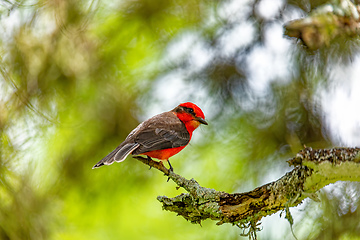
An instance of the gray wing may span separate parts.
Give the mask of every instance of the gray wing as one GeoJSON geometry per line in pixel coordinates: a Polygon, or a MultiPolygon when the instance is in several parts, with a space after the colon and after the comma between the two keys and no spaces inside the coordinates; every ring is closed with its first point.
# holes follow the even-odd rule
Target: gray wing
{"type": "Polygon", "coordinates": [[[172,112],[167,112],[153,117],[145,122],[142,127],[135,135],[134,141],[141,145],[131,153],[135,155],[156,150],[158,150],[185,146],[189,143],[190,139],[190,135],[187,130],[184,123],[181,122],[172,112]]]}

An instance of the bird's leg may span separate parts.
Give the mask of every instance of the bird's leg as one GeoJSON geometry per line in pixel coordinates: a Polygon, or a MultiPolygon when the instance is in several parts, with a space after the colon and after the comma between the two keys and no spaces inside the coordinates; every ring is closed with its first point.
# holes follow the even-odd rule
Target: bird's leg
{"type": "MultiPolygon", "coordinates": [[[[170,163],[169,162],[170,168],[171,169],[166,168],[163,163],[163,161],[154,161],[151,157],[147,156],[147,158],[140,156],[133,156],[133,158],[140,160],[140,161],[149,166],[150,166],[150,170],[153,167],[161,171],[166,175],[168,176],[172,173],[169,172],[173,172],[173,169],[170,163]]],[[[170,177],[169,179],[166,181],[169,181],[170,177]]]]}
{"type": "MultiPolygon", "coordinates": [[[[171,171],[172,172],[173,172],[173,168],[171,164],[170,163],[169,159],[167,159],[167,161],[170,167],[169,170],[169,176],[171,171]]],[[[170,180],[170,177],[168,177],[167,182],[170,180]]]]}
{"type": "MultiPolygon", "coordinates": [[[[147,158],[150,162],[152,159],[152,158],[148,156],[147,155],[147,158]]],[[[151,164],[149,169],[150,171],[152,167],[151,164]]]]}
{"type": "Polygon", "coordinates": [[[171,165],[169,160],[167,160],[167,161],[169,165],[170,166],[169,171],[172,171],[173,173],[173,169],[172,165],[171,165]]]}

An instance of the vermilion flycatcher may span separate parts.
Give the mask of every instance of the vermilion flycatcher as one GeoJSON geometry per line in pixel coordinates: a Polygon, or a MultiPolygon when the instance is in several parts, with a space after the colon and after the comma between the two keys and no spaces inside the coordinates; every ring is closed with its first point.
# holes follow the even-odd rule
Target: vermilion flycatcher
{"type": "Polygon", "coordinates": [[[196,105],[190,102],[186,102],[181,104],[169,112],[165,112],[157,115],[143,122],[136,127],[119,146],[95,165],[94,165],[93,169],[106,165],[111,165],[114,161],[122,163],[129,154],[136,155],[145,155],[151,158],[155,158],[164,161],[168,161],[171,172],[173,169],[168,159],[182,150],[189,142],[192,136],[193,131],[201,124],[208,124],[201,109],[196,105]]]}

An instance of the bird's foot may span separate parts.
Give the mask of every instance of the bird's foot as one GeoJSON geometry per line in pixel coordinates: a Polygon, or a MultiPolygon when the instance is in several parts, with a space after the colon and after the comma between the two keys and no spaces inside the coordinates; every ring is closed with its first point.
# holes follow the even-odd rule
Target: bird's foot
{"type": "MultiPolygon", "coordinates": [[[[169,169],[164,166],[163,161],[154,161],[151,157],[147,156],[146,158],[141,156],[133,156],[133,158],[137,159],[149,166],[149,169],[153,169],[151,168],[153,167],[163,172],[165,175],[170,176],[171,172],[173,172],[173,168],[170,163],[171,162],[168,162],[170,167],[169,169]]],[[[170,177],[169,177],[167,181],[169,181],[170,177]]]]}

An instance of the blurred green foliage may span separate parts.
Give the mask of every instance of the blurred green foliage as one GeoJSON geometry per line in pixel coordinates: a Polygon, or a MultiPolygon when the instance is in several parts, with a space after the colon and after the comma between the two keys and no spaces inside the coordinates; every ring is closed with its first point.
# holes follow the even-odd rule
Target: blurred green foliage
{"type": "MultiPolygon", "coordinates": [[[[290,50],[291,69],[286,81],[281,77],[274,77],[266,94],[254,94],[248,60],[250,53],[267,45],[267,32],[273,24],[282,25],[290,13],[306,14],[327,1],[286,1],[274,16],[268,19],[260,15],[257,10],[261,1],[240,1],[237,8],[231,9],[235,1],[192,1],[188,0],[78,1],[73,0],[35,1],[1,1],[0,11],[0,141],[0,239],[22,240],[29,239],[240,239],[240,230],[229,225],[216,226],[214,222],[206,221],[200,226],[191,224],[171,213],[163,212],[156,199],[157,195],[175,196],[181,192],[160,173],[129,157],[124,163],[92,170],[94,164],[117,146],[140,121],[151,116],[152,109],[169,110],[182,101],[195,101],[202,107],[210,124],[196,131],[192,143],[171,161],[176,172],[188,178],[195,178],[201,185],[229,192],[249,190],[269,180],[279,178],[287,169],[285,160],[302,148],[304,144],[314,147],[327,147],[333,145],[320,102],[316,99],[319,89],[328,87],[329,70],[334,62],[348,59],[354,55],[354,41],[349,39],[313,53],[305,50],[293,43],[290,50]],[[254,29],[251,39],[229,53],[224,52],[224,37],[244,22],[254,29]],[[182,83],[178,86],[170,80],[181,75],[182,83]],[[209,54],[204,57],[197,53],[198,47],[209,54]],[[195,41],[181,47],[188,36],[195,41]],[[201,65],[197,62],[205,59],[206,64],[201,65]]],[[[358,220],[357,204],[352,210],[328,216],[326,221],[358,220]]],[[[279,228],[261,235],[261,239],[280,239],[290,232],[289,228],[279,228]]],[[[358,221],[353,228],[337,228],[335,236],[355,236],[360,234],[358,221]]],[[[336,212],[337,205],[325,194],[323,203],[336,212]]],[[[319,229],[315,229],[313,234],[302,234],[309,239],[320,239],[319,229]]],[[[238,35],[239,41],[248,36],[238,35]]],[[[315,221],[323,218],[306,217],[315,221]]]]}

